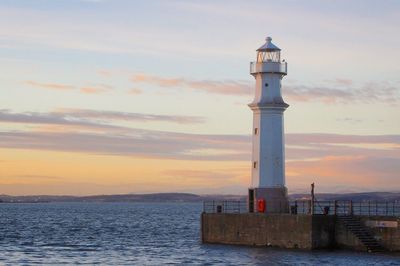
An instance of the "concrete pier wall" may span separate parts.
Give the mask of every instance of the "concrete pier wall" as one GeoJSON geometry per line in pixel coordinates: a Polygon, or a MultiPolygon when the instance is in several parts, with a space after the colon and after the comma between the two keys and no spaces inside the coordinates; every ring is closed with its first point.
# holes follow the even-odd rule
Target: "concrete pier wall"
{"type": "MultiPolygon", "coordinates": [[[[365,251],[366,247],[340,222],[332,215],[304,215],[276,214],[244,213],[240,214],[218,213],[203,213],[201,217],[202,241],[206,243],[236,244],[241,245],[270,246],[285,248],[296,248],[309,250],[313,249],[338,248],[365,251]]],[[[358,217],[372,235],[386,250],[393,251],[400,251],[400,219],[393,217],[383,217],[375,216],[373,217],[358,217]]]]}
{"type": "Polygon", "coordinates": [[[294,248],[305,249],[326,248],[331,246],[333,241],[334,233],[331,226],[334,222],[330,216],[320,217],[305,215],[275,214],[268,215],[255,213],[241,214],[210,214],[202,213],[202,240],[206,243],[214,243],[233,244],[263,246],[271,246],[285,248],[294,248]]]}

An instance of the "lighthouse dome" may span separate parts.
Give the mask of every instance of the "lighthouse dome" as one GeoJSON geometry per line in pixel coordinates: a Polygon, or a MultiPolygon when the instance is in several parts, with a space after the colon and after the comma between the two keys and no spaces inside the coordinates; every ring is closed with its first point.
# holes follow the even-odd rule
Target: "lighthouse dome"
{"type": "Polygon", "coordinates": [[[259,51],[280,51],[281,49],[279,48],[271,42],[272,40],[272,38],[270,37],[266,37],[266,43],[256,50],[259,51]]]}

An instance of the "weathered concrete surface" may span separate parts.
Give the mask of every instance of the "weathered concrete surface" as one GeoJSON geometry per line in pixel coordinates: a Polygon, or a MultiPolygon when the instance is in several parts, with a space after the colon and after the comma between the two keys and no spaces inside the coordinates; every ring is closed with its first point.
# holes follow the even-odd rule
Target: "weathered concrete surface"
{"type": "MultiPolygon", "coordinates": [[[[201,218],[202,222],[202,242],[207,243],[236,244],[243,245],[270,246],[285,248],[313,249],[334,248],[343,248],[362,251],[366,250],[365,246],[340,222],[334,216],[314,215],[268,214],[256,213],[234,214],[213,214],[203,213],[201,218]]],[[[366,217],[360,216],[359,218],[366,227],[384,248],[390,251],[400,251],[400,219],[395,217],[366,217]],[[371,226],[371,221],[385,222],[392,221],[397,223],[397,227],[375,227],[371,226]]]]}
{"type": "Polygon", "coordinates": [[[257,200],[260,199],[264,199],[266,203],[265,213],[289,213],[289,202],[288,198],[287,189],[286,187],[275,187],[273,188],[254,188],[254,199],[253,201],[255,205],[254,209],[257,210],[257,200]]]}
{"type": "Polygon", "coordinates": [[[245,245],[270,246],[285,248],[314,249],[317,248],[326,248],[332,246],[333,235],[332,226],[328,226],[334,222],[329,221],[329,217],[319,217],[307,215],[273,214],[266,215],[257,213],[241,214],[210,214],[202,213],[202,238],[203,242],[208,243],[238,244],[245,245]],[[327,223],[327,225],[320,224],[327,223]]]}
{"type": "Polygon", "coordinates": [[[315,249],[329,248],[333,248],[335,244],[335,230],[336,216],[318,215],[313,215],[315,216],[308,215],[305,216],[311,216],[312,226],[311,225],[312,231],[312,241],[313,245],[312,248],[315,249]]]}
{"type": "MultiPolygon", "coordinates": [[[[358,217],[368,230],[374,237],[386,250],[391,251],[400,251],[400,219],[395,217],[377,216],[360,216],[358,217]],[[388,221],[395,222],[397,225],[397,227],[391,227],[371,226],[371,222],[386,222],[388,221]]],[[[350,232],[341,223],[337,223],[335,229],[335,242],[338,247],[351,249],[358,250],[365,250],[364,245],[350,232]]]]}

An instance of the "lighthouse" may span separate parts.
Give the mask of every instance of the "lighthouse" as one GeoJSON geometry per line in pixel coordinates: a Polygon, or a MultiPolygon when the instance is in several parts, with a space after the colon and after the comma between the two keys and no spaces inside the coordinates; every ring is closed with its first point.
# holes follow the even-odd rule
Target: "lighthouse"
{"type": "Polygon", "coordinates": [[[256,61],[250,63],[250,73],[255,79],[255,96],[253,102],[248,105],[253,112],[252,149],[252,182],[249,191],[249,210],[254,211],[272,213],[281,213],[288,212],[288,204],[287,189],[285,185],[285,161],[284,138],[284,111],[290,106],[282,99],[281,84],[282,79],[287,73],[287,62],[281,60],[281,49],[272,43],[272,37],[266,37],[266,43],[257,50],[257,57],[256,61]]]}

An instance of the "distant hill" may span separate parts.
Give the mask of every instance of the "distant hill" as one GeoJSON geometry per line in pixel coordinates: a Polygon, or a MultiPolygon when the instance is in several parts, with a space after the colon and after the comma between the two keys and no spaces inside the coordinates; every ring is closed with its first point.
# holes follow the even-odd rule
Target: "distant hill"
{"type": "MultiPolygon", "coordinates": [[[[21,196],[0,195],[0,203],[29,203],[52,202],[201,202],[207,200],[230,200],[234,201],[241,200],[246,200],[246,196],[242,195],[199,195],[188,193],[153,193],[151,194],[129,194],[107,195],[83,196],[55,196],[43,195],[21,196]]],[[[363,193],[347,193],[343,194],[321,193],[316,194],[316,200],[342,200],[365,201],[400,201],[400,192],[365,192],[363,193]]],[[[291,194],[289,196],[290,200],[298,200],[307,199],[311,198],[309,194],[291,194]]]]}
{"type": "Polygon", "coordinates": [[[128,194],[106,195],[84,196],[53,196],[43,195],[21,196],[0,195],[0,203],[28,203],[51,202],[201,202],[205,200],[244,200],[245,196],[229,195],[199,195],[187,193],[154,193],[150,194],[128,194]]]}

